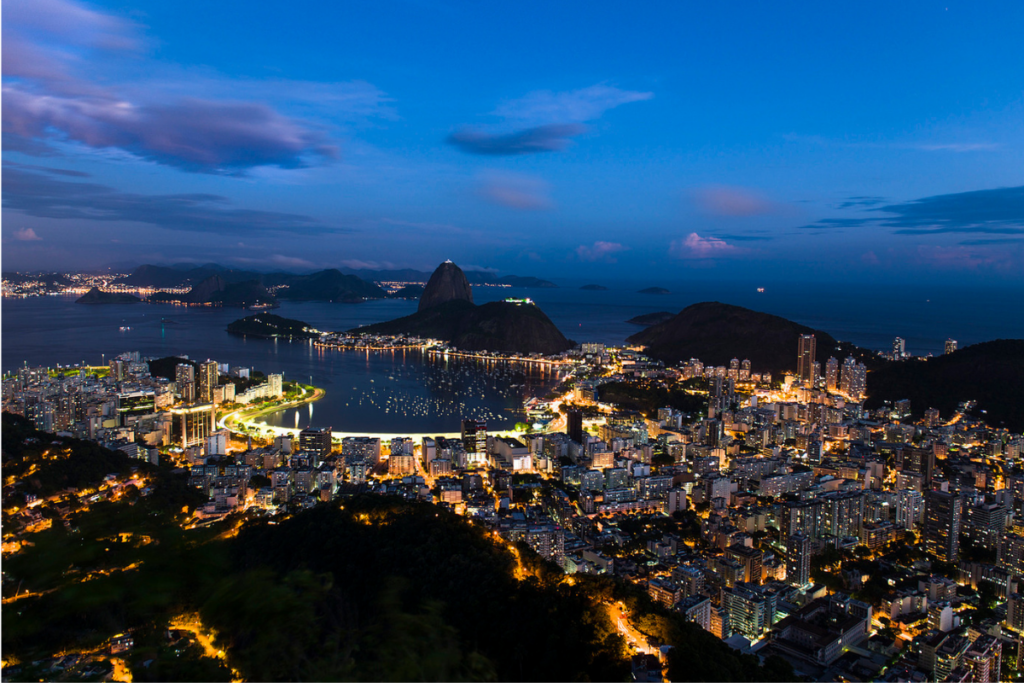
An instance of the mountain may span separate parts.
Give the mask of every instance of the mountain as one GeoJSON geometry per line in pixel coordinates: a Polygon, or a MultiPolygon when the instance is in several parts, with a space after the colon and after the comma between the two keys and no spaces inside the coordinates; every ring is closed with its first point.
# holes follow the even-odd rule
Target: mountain
{"type": "Polygon", "coordinates": [[[417,284],[410,284],[404,286],[395,292],[388,295],[389,298],[402,299],[414,299],[418,300],[422,297],[424,290],[424,286],[417,284]]]}
{"type": "Polygon", "coordinates": [[[851,353],[868,361],[874,355],[848,344],[841,344],[827,333],[807,327],[780,317],[718,302],[703,302],[689,306],[670,319],[630,336],[628,343],[647,345],[649,354],[668,363],[675,363],[697,357],[707,365],[727,366],[733,358],[750,359],[754,372],[770,371],[774,374],[796,370],[798,338],[802,334],[814,334],[816,338],[816,357],[823,364],[828,357],[833,355],[841,360],[851,353]]]}
{"type": "Polygon", "coordinates": [[[472,290],[464,272],[449,259],[437,267],[430,278],[419,301],[418,312],[452,301],[464,301],[473,304],[472,290]]]}
{"type": "Polygon", "coordinates": [[[304,322],[267,313],[260,313],[234,321],[227,326],[227,332],[237,335],[270,338],[306,339],[319,338],[320,334],[304,322]]]}
{"type": "Polygon", "coordinates": [[[121,280],[123,284],[140,287],[149,287],[166,288],[193,285],[218,275],[225,283],[241,282],[249,280],[257,280],[261,279],[261,274],[253,271],[235,270],[227,269],[215,264],[207,264],[196,267],[184,268],[179,265],[173,267],[150,265],[146,264],[138,267],[129,275],[121,280]]]}
{"type": "Polygon", "coordinates": [[[102,291],[97,287],[93,287],[84,295],[75,301],[75,303],[92,305],[113,304],[124,304],[139,303],[141,300],[135,295],[124,293],[106,292],[102,291]]]}
{"type": "Polygon", "coordinates": [[[670,312],[663,311],[653,313],[638,315],[626,321],[627,323],[636,325],[647,326],[653,326],[667,321],[675,316],[670,312]]]}
{"type": "Polygon", "coordinates": [[[604,286],[596,284],[586,284],[588,285],[581,286],[579,290],[588,291],[607,291],[608,288],[604,286]]]}
{"type": "Polygon", "coordinates": [[[497,283],[509,285],[513,287],[526,288],[558,288],[558,285],[546,280],[529,276],[524,276],[508,275],[497,279],[497,283]]]}
{"type": "Polygon", "coordinates": [[[662,295],[671,293],[670,290],[664,288],[658,287],[650,287],[638,291],[638,293],[647,294],[651,294],[662,295]]]}
{"type": "Polygon", "coordinates": [[[219,273],[209,277],[194,285],[188,293],[181,295],[159,292],[150,296],[148,300],[152,303],[173,302],[178,301],[191,304],[216,304],[227,307],[244,307],[254,305],[277,305],[277,300],[256,280],[227,283],[219,273]]]}
{"type": "Polygon", "coordinates": [[[350,332],[360,334],[409,335],[445,340],[460,350],[475,351],[493,351],[505,353],[528,353],[555,354],[572,348],[575,344],[561,333],[540,308],[533,304],[521,304],[499,301],[478,306],[461,299],[454,299],[402,318],[355,329],[350,332]]]}
{"type": "Polygon", "coordinates": [[[884,402],[910,398],[913,413],[919,417],[928,408],[937,408],[943,418],[949,419],[961,401],[977,400],[977,410],[985,412],[979,416],[992,427],[1004,426],[1015,432],[1024,431],[1024,402],[1021,398],[1021,389],[1024,385],[1024,339],[1001,339],[968,346],[953,353],[925,360],[915,359],[888,363],[868,374],[867,383],[868,398],[865,405],[872,408],[880,407],[884,402]]]}
{"type": "Polygon", "coordinates": [[[386,292],[374,283],[366,281],[354,275],[347,275],[336,269],[329,269],[306,275],[292,275],[279,278],[286,288],[279,290],[277,295],[280,299],[311,301],[326,301],[350,303],[356,303],[369,299],[386,298],[386,292]]]}

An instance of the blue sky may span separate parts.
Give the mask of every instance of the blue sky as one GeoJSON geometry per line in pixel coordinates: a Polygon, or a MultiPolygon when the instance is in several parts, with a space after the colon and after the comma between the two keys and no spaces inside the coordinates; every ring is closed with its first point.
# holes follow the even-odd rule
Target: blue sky
{"type": "Polygon", "coordinates": [[[359,266],[431,268],[446,257],[470,267],[544,276],[639,278],[657,268],[681,278],[777,277],[882,282],[933,281],[1021,285],[1024,280],[1024,66],[1020,51],[1024,6],[1019,3],[649,3],[391,3],[117,2],[85,4],[71,0],[3,0],[3,268],[92,268],[120,263],[197,261],[263,269],[359,266]]]}

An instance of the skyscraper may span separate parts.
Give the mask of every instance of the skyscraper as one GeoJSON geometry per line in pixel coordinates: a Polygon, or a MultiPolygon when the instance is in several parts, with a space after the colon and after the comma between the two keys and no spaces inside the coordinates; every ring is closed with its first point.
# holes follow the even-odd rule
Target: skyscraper
{"type": "Polygon", "coordinates": [[[945,562],[956,562],[958,555],[958,548],[962,511],[962,499],[954,493],[933,490],[928,492],[926,498],[925,543],[926,552],[945,562]]]}
{"type": "Polygon", "coordinates": [[[196,401],[195,380],[195,369],[191,364],[185,363],[176,365],[175,376],[178,394],[185,403],[192,403],[196,401]]]}
{"type": "Polygon", "coordinates": [[[464,419],[462,422],[462,440],[464,449],[470,461],[475,462],[486,460],[487,444],[487,425],[486,421],[473,419],[464,419]]]}
{"type": "Polygon", "coordinates": [[[958,341],[951,339],[946,339],[944,353],[949,354],[957,351],[958,347],[958,341]]]}
{"type": "Polygon", "coordinates": [[[813,383],[813,365],[815,361],[816,340],[813,334],[807,335],[800,335],[798,342],[798,362],[797,373],[800,380],[806,383],[813,383]]]}
{"type": "Polygon", "coordinates": [[[893,353],[892,355],[894,360],[900,360],[906,358],[905,340],[900,337],[895,337],[893,344],[893,353]]]}
{"type": "Polygon", "coordinates": [[[213,389],[217,386],[219,378],[218,367],[216,361],[209,360],[200,364],[198,368],[198,386],[197,399],[199,402],[208,403],[213,401],[213,389]]]}
{"type": "Polygon", "coordinates": [[[806,585],[810,579],[811,539],[803,534],[798,533],[790,536],[787,543],[787,550],[786,579],[788,583],[798,586],[806,585]]]}
{"type": "Polygon", "coordinates": [[[834,357],[830,357],[826,363],[825,377],[826,389],[829,391],[834,391],[838,388],[839,380],[839,367],[838,360],[834,357]]]}
{"type": "Polygon", "coordinates": [[[850,356],[843,363],[841,378],[841,391],[852,398],[857,399],[862,398],[866,390],[866,383],[867,367],[862,363],[857,363],[854,357],[850,356]]]}
{"type": "Polygon", "coordinates": [[[583,444],[583,421],[582,410],[575,408],[569,408],[566,413],[567,433],[570,439],[577,443],[583,444]]]}
{"type": "Polygon", "coordinates": [[[298,441],[298,451],[304,451],[315,452],[322,458],[326,458],[331,454],[332,444],[331,428],[323,429],[319,429],[307,428],[299,432],[298,441]]]}

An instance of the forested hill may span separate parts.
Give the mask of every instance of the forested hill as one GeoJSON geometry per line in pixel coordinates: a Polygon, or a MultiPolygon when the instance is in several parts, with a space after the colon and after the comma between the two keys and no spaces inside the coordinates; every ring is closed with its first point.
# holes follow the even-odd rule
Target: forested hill
{"type": "Polygon", "coordinates": [[[985,342],[966,347],[953,353],[925,360],[917,359],[889,363],[868,374],[868,408],[880,407],[884,401],[910,399],[913,412],[917,417],[930,407],[938,409],[941,415],[948,418],[962,401],[975,401],[984,421],[993,427],[1005,427],[1015,432],[1024,431],[1024,340],[1010,339],[985,342]]]}

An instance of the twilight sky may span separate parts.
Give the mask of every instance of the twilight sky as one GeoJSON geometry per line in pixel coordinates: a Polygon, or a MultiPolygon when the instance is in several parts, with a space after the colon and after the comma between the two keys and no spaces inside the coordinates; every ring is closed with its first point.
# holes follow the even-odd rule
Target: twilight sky
{"type": "Polygon", "coordinates": [[[3,0],[3,269],[95,268],[116,264],[206,262],[267,270],[351,266],[432,268],[447,257],[466,267],[544,276],[645,279],[655,272],[677,279],[742,277],[830,279],[852,282],[951,282],[1021,286],[1024,277],[1024,2],[707,3],[355,2],[154,1],[149,3],[3,0]]]}

